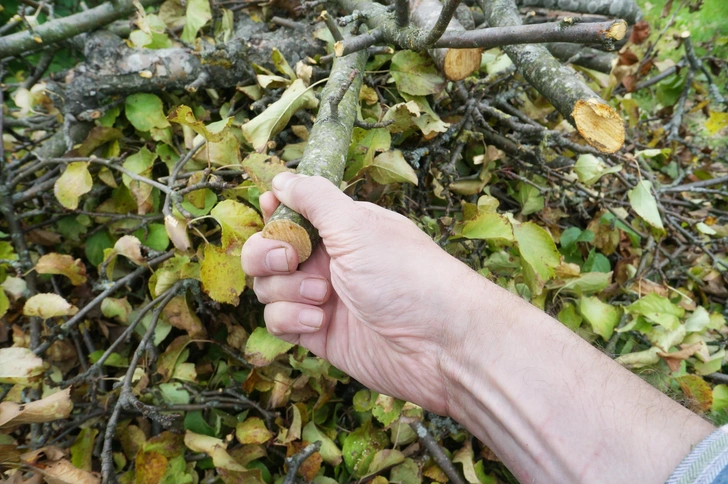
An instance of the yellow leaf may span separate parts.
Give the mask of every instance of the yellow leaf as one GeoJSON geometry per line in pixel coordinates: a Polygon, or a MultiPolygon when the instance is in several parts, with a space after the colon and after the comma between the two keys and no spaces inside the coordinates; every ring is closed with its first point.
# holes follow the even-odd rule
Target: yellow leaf
{"type": "Polygon", "coordinates": [[[54,193],[59,202],[66,208],[73,210],[78,207],[80,196],[87,193],[92,189],[93,181],[91,176],[87,168],[88,163],[82,162],[69,163],[64,172],[54,184],[54,193]]]}
{"type": "Polygon", "coordinates": [[[710,135],[714,135],[728,126],[728,113],[724,112],[718,112],[714,111],[710,113],[710,117],[705,124],[706,129],[710,135]]]}

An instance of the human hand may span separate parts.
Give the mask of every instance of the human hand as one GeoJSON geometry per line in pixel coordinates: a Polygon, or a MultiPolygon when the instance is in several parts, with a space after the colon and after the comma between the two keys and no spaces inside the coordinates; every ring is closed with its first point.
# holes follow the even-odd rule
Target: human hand
{"type": "Polygon", "coordinates": [[[444,354],[456,352],[464,337],[472,284],[481,284],[482,278],[445,252],[405,217],[369,203],[353,201],[326,179],[283,173],[274,178],[273,191],[262,194],[260,202],[266,220],[281,202],[305,216],[318,230],[322,240],[309,259],[298,267],[298,256],[290,244],[253,235],[241,251],[244,273],[255,277],[254,289],[260,301],[266,304],[264,316],[268,330],[280,338],[303,346],[374,390],[416,403],[436,413],[446,414],[448,409],[448,387],[439,366],[444,354]]]}

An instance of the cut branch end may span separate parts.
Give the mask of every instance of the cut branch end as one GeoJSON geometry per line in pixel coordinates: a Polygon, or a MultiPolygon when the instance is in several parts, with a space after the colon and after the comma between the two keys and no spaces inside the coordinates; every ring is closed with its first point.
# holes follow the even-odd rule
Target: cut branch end
{"type": "Polygon", "coordinates": [[[585,101],[579,99],[575,104],[572,114],[576,128],[583,138],[592,146],[605,153],[613,153],[617,151],[623,146],[625,138],[625,132],[622,119],[614,109],[597,99],[589,99],[585,101]]]}
{"type": "Polygon", "coordinates": [[[448,80],[455,81],[462,80],[478,70],[481,64],[481,58],[482,54],[481,49],[448,49],[443,61],[442,70],[448,80]]]}
{"type": "Polygon", "coordinates": [[[287,242],[292,245],[298,254],[299,264],[305,261],[310,257],[312,250],[312,245],[309,233],[305,228],[290,220],[284,219],[278,220],[270,220],[265,226],[262,233],[263,237],[276,240],[287,242]]]}
{"type": "Polygon", "coordinates": [[[625,36],[627,32],[628,28],[627,23],[623,20],[618,20],[613,23],[608,30],[605,35],[606,38],[616,41],[622,40],[625,36]]]}

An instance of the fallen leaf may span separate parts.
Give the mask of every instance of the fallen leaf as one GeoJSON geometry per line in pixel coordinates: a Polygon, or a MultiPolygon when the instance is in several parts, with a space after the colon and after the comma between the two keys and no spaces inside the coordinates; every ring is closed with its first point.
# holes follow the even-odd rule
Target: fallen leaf
{"type": "Polygon", "coordinates": [[[80,258],[74,260],[72,256],[55,253],[51,253],[41,256],[35,266],[35,270],[40,274],[55,274],[67,276],[73,285],[77,286],[85,283],[87,279],[86,274],[86,268],[80,258]]]}
{"type": "Polygon", "coordinates": [[[78,308],[70,304],[62,297],[52,293],[45,293],[35,295],[26,301],[23,310],[24,316],[36,316],[45,320],[53,317],[68,316],[74,315],[78,312],[78,308]]]}

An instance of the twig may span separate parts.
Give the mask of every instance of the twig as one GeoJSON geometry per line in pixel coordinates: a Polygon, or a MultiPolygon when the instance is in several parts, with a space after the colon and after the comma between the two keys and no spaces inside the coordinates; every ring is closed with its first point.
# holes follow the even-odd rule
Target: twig
{"type": "Polygon", "coordinates": [[[46,338],[44,342],[37,347],[33,352],[37,355],[42,355],[61,334],[65,334],[83,320],[86,315],[95,307],[101,303],[104,299],[112,294],[117,290],[143,274],[153,266],[163,262],[175,255],[171,251],[149,261],[147,266],[141,266],[129,274],[115,282],[82,308],[70,319],[58,327],[54,333],[46,338]]]}
{"type": "Polygon", "coordinates": [[[412,421],[410,426],[415,432],[420,440],[428,451],[430,455],[438,466],[447,476],[453,484],[465,484],[465,482],[456,469],[453,464],[423,424],[419,421],[412,421]]]}
{"type": "Polygon", "coordinates": [[[711,179],[698,181],[673,187],[662,188],[659,192],[675,192],[690,191],[697,188],[702,188],[721,184],[728,183],[728,175],[724,176],[711,179]]]}
{"type": "Polygon", "coordinates": [[[342,34],[333,18],[330,16],[326,10],[321,12],[320,17],[323,20],[335,41],[338,42],[344,40],[343,34],[342,34]]]}
{"type": "Polygon", "coordinates": [[[106,361],[120,344],[129,338],[139,323],[143,320],[144,316],[165,298],[172,289],[172,286],[156,298],[140,309],[135,318],[126,328],[122,334],[116,339],[96,362],[84,372],[69,380],[60,382],[61,389],[69,386],[77,384],[83,381],[88,377],[96,372],[100,371],[106,361]]]}
{"type": "MultiPolygon", "coordinates": [[[[80,34],[97,28],[129,15],[135,11],[135,6],[131,0],[119,0],[114,2],[103,3],[97,7],[70,16],[47,22],[36,27],[32,31],[23,31],[0,38],[0,59],[17,55],[29,51],[38,50],[46,45],[52,45],[80,34]]],[[[149,6],[157,3],[161,0],[141,0],[142,5],[149,6]]]]}
{"type": "Polygon", "coordinates": [[[279,16],[275,16],[271,18],[271,22],[277,25],[282,26],[296,30],[302,30],[306,28],[300,22],[296,22],[290,19],[278,17],[279,16]]]}
{"type": "Polygon", "coordinates": [[[154,333],[155,328],[162,311],[167,304],[176,294],[177,290],[181,285],[181,281],[177,281],[165,296],[154,312],[146,332],[133,356],[123,382],[119,398],[107,423],[104,439],[104,443],[101,457],[103,482],[110,483],[112,479],[113,468],[112,445],[117,423],[121,412],[122,407],[138,409],[146,417],[161,419],[164,423],[169,424],[174,417],[168,416],[163,416],[155,409],[141,403],[133,396],[131,388],[133,376],[141,355],[146,351],[146,347],[154,333]]]}
{"type": "Polygon", "coordinates": [[[295,484],[297,471],[306,459],[307,459],[316,452],[320,450],[322,444],[321,440],[314,443],[310,444],[298,453],[285,459],[285,462],[288,467],[287,473],[283,480],[283,484],[295,484]]]}
{"type": "Polygon", "coordinates": [[[338,119],[339,105],[356,77],[359,73],[358,69],[354,68],[350,73],[347,79],[339,86],[337,91],[329,98],[330,114],[330,118],[338,119]]]}
{"type": "Polygon", "coordinates": [[[584,43],[608,43],[622,39],[627,28],[626,23],[622,20],[597,23],[584,23],[566,24],[562,22],[557,22],[529,25],[524,25],[487,28],[462,32],[446,33],[433,45],[437,48],[482,48],[487,49],[507,45],[559,42],[584,43]]]}

